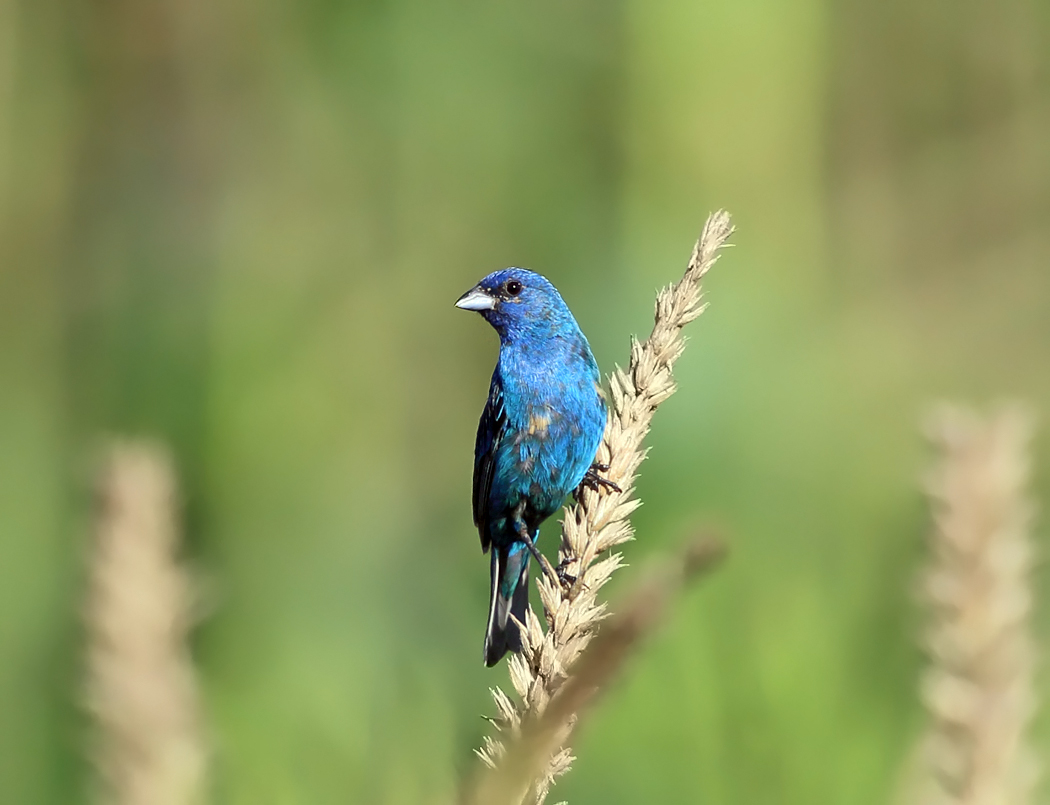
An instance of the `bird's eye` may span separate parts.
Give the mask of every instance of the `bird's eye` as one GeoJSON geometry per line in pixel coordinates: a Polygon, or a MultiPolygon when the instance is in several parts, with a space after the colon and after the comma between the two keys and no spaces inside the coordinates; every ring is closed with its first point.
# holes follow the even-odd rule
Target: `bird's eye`
{"type": "Polygon", "coordinates": [[[523,289],[522,283],[516,280],[510,280],[506,285],[506,292],[511,296],[516,296],[520,294],[523,289]]]}

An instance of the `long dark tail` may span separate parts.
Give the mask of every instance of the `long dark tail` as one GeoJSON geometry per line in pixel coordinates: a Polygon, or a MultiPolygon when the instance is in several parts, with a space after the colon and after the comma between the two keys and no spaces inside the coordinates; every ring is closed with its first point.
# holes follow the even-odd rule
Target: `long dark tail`
{"type": "Polygon", "coordinates": [[[496,664],[508,650],[516,652],[521,651],[521,637],[517,625],[509,618],[510,614],[524,624],[529,597],[528,568],[530,554],[524,543],[516,542],[506,546],[492,546],[491,561],[491,585],[489,614],[484,644],[484,654],[485,664],[490,667],[496,664]]]}

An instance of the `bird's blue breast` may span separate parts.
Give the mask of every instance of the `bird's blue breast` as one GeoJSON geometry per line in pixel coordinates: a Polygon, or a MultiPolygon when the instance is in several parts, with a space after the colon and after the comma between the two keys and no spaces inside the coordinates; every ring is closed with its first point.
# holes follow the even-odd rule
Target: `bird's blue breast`
{"type": "Polygon", "coordinates": [[[606,421],[606,412],[599,385],[597,367],[582,335],[573,334],[566,338],[555,338],[541,345],[525,343],[503,345],[494,381],[501,383],[506,430],[496,451],[493,479],[489,500],[494,542],[517,538],[512,532],[503,534],[508,524],[504,521],[522,500],[526,501],[528,518],[538,522],[555,512],[567,494],[577,487],[593,461],[606,421]]]}

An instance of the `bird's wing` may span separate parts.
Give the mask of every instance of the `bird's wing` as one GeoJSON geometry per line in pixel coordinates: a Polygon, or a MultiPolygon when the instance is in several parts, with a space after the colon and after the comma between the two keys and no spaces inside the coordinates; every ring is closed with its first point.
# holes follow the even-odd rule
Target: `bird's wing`
{"type": "Polygon", "coordinates": [[[498,375],[494,373],[488,399],[480,420],[476,439],[473,484],[473,514],[474,524],[478,527],[483,550],[488,550],[490,539],[487,531],[489,498],[496,464],[496,454],[506,430],[507,421],[504,409],[503,389],[498,375]]]}

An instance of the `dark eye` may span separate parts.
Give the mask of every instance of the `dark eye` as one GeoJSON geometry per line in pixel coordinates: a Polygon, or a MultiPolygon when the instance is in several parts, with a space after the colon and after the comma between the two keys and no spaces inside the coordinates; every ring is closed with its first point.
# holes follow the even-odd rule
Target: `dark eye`
{"type": "Polygon", "coordinates": [[[511,296],[516,296],[520,294],[523,289],[522,283],[516,280],[509,280],[506,285],[506,292],[511,296]]]}

